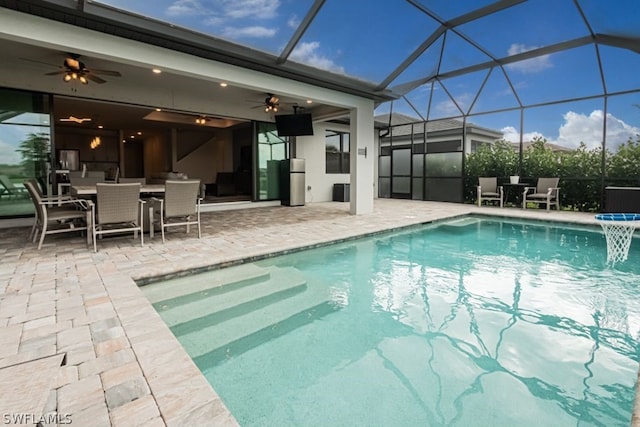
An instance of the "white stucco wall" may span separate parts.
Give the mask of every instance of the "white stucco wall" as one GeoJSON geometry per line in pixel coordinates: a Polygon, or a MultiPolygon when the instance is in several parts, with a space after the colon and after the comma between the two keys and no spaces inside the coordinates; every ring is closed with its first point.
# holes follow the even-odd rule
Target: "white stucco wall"
{"type": "Polygon", "coordinates": [[[230,130],[217,130],[215,136],[210,140],[193,151],[180,160],[175,159],[172,170],[179,171],[187,171],[189,178],[200,179],[202,183],[208,184],[216,182],[216,177],[218,172],[229,172],[233,171],[233,152],[232,135],[230,130]]]}
{"type": "Polygon", "coordinates": [[[332,201],[332,191],[334,183],[349,183],[349,174],[326,174],[325,137],[325,132],[327,129],[345,132],[349,132],[349,126],[331,124],[324,122],[319,123],[314,123],[314,136],[297,137],[296,157],[306,159],[306,186],[307,184],[306,199],[306,203],[332,201]]]}

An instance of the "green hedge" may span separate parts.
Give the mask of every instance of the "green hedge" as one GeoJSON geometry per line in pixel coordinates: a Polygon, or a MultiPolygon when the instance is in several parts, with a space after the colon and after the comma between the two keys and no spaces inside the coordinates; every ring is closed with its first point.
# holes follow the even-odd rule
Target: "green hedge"
{"type": "Polygon", "coordinates": [[[640,186],[640,135],[634,140],[630,139],[614,153],[606,150],[604,172],[601,148],[589,149],[582,143],[575,151],[553,151],[543,138],[537,138],[522,154],[521,165],[519,153],[513,149],[509,142],[503,141],[481,146],[476,152],[468,154],[465,160],[465,202],[475,203],[477,178],[481,176],[497,176],[500,183],[509,181],[509,175],[520,175],[522,182],[535,184],[537,177],[560,177],[560,195],[562,209],[591,212],[601,211],[602,195],[606,185],[624,186],[640,186]]]}

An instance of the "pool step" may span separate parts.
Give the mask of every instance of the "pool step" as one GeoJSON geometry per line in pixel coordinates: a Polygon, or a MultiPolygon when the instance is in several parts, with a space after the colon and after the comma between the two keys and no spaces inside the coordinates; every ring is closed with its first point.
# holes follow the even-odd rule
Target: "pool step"
{"type": "Polygon", "coordinates": [[[213,289],[200,292],[198,299],[186,302],[181,298],[174,300],[166,300],[153,305],[165,322],[173,331],[177,335],[200,329],[246,313],[277,301],[288,296],[302,292],[306,289],[306,281],[299,271],[291,267],[280,268],[272,267],[265,270],[269,273],[263,276],[261,281],[233,288],[223,293],[218,293],[213,289]]]}
{"type": "Polygon", "coordinates": [[[463,231],[467,227],[476,225],[481,221],[476,218],[461,218],[459,219],[451,220],[440,224],[439,228],[445,231],[450,231],[454,232],[459,231],[463,231]]]}
{"type": "Polygon", "coordinates": [[[224,293],[234,289],[268,280],[270,273],[268,269],[252,264],[244,264],[219,270],[171,279],[161,282],[141,286],[142,291],[150,302],[155,305],[166,300],[173,300],[174,304],[179,302],[184,303],[200,299],[201,297],[215,293],[224,293]]]}
{"type": "Polygon", "coordinates": [[[339,309],[337,305],[330,300],[328,288],[317,286],[313,286],[273,303],[259,306],[255,309],[196,330],[181,330],[179,326],[171,329],[192,358],[198,363],[215,360],[245,351],[271,339],[339,309]]]}

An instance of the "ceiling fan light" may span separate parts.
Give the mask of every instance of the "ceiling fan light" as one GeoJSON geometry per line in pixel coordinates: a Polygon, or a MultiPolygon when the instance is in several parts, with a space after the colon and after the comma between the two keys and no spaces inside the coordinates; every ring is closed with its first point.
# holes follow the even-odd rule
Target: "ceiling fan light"
{"type": "Polygon", "coordinates": [[[63,81],[68,82],[72,79],[71,75],[67,73],[63,77],[63,81]]]}
{"type": "Polygon", "coordinates": [[[81,75],[79,78],[80,82],[83,84],[88,84],[88,81],[86,77],[81,75]]]}
{"type": "Polygon", "coordinates": [[[78,74],[76,72],[72,72],[71,74],[71,78],[75,80],[76,79],[78,78],[78,74]]]}

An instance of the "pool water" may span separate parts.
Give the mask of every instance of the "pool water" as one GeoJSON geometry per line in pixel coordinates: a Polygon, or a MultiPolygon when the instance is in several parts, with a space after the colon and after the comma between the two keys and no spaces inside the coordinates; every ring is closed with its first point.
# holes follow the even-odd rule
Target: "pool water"
{"type": "Polygon", "coordinates": [[[607,267],[604,235],[597,228],[559,227],[545,223],[504,221],[469,217],[319,248],[142,287],[147,296],[242,426],[629,426],[638,366],[638,334],[640,330],[640,241],[633,241],[628,261],[607,267]]]}

